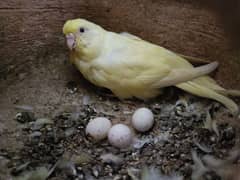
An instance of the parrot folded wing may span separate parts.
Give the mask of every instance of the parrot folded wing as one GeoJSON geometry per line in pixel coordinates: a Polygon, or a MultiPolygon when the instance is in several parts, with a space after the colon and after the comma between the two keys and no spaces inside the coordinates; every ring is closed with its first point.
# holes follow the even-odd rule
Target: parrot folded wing
{"type": "Polygon", "coordinates": [[[139,86],[150,86],[155,89],[159,89],[163,87],[175,85],[184,82],[192,80],[199,77],[210,73],[216,69],[219,63],[215,62],[202,66],[195,68],[192,65],[182,58],[171,52],[163,48],[158,47],[142,40],[136,36],[124,32],[119,35],[114,33],[109,33],[105,44],[103,52],[99,58],[95,62],[95,69],[98,69],[99,72],[102,71],[106,79],[113,84],[117,84],[118,81],[126,87],[139,86]]]}
{"type": "Polygon", "coordinates": [[[178,84],[184,82],[192,80],[210,73],[216,69],[218,65],[218,63],[216,62],[214,62],[207,65],[202,66],[190,69],[189,68],[185,69],[178,69],[172,70],[170,74],[166,77],[155,83],[152,85],[155,87],[161,88],[178,84]]]}
{"type": "Polygon", "coordinates": [[[194,68],[180,68],[172,69],[169,65],[157,63],[147,63],[138,59],[134,64],[133,61],[117,60],[114,61],[119,62],[115,65],[112,64],[111,67],[99,64],[95,64],[95,68],[98,72],[102,71],[103,75],[109,82],[114,81],[118,82],[119,80],[126,85],[130,86],[137,83],[146,85],[150,85],[154,88],[161,88],[178,84],[184,82],[192,80],[210,73],[216,69],[219,63],[215,62],[209,64],[194,68]],[[121,69],[121,71],[118,70],[121,69]]]}
{"type": "Polygon", "coordinates": [[[205,64],[210,63],[210,61],[203,59],[195,57],[184,55],[179,53],[175,53],[178,55],[183,58],[188,60],[190,62],[194,64],[205,64]]]}
{"type": "MultiPolygon", "coordinates": [[[[188,60],[190,62],[194,64],[206,64],[211,63],[210,61],[199,58],[194,57],[185,55],[178,53],[174,53],[177,55],[183,58],[188,60]]],[[[139,40],[144,41],[144,40],[139,37],[127,32],[120,32],[122,33],[118,33],[121,35],[129,38],[134,40],[141,41],[139,40]]]]}
{"type": "Polygon", "coordinates": [[[240,94],[240,91],[239,90],[229,89],[226,90],[224,89],[220,90],[217,90],[215,91],[223,95],[230,96],[238,96],[239,98],[240,94]]]}
{"type": "Polygon", "coordinates": [[[122,33],[118,33],[121,35],[135,40],[142,40],[142,41],[144,40],[139,37],[134,35],[127,32],[120,32],[122,33]]]}
{"type": "MultiPolygon", "coordinates": [[[[144,99],[152,97],[156,95],[160,88],[175,85],[184,82],[192,80],[199,77],[210,73],[216,69],[218,65],[217,61],[210,64],[194,68],[179,68],[173,69],[168,65],[160,63],[146,63],[146,61],[139,59],[136,61],[129,61],[116,59],[113,61],[118,63],[116,64],[111,64],[111,67],[101,64],[99,60],[99,64],[95,64],[94,78],[101,82],[107,88],[111,89],[118,97],[123,98],[128,98],[133,96],[144,99]],[[145,96],[135,96],[136,92],[141,92],[138,94],[144,94],[143,92],[146,88],[151,86],[152,92],[149,90],[147,95],[145,92],[145,96]],[[121,69],[121,71],[118,70],[121,69]]],[[[111,56],[111,58],[115,58],[118,56],[111,56]]]]}

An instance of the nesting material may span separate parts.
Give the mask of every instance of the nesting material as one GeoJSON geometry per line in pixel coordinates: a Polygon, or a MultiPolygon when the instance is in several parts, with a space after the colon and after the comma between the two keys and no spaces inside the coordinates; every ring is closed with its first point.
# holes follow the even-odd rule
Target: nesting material
{"type": "Polygon", "coordinates": [[[133,137],[132,133],[129,127],[123,124],[117,124],[113,126],[112,127],[109,131],[108,136],[109,143],[114,146],[118,148],[127,148],[131,145],[133,138],[133,137]]]}
{"type": "Polygon", "coordinates": [[[108,133],[108,132],[112,125],[110,120],[104,117],[98,117],[96,118],[95,118],[88,123],[86,127],[86,134],[87,134],[94,138],[94,140],[101,140],[106,138],[108,133]]]}
{"type": "Polygon", "coordinates": [[[141,108],[137,109],[134,113],[132,117],[132,125],[137,131],[141,132],[145,132],[151,129],[154,123],[154,118],[153,114],[151,110],[147,108],[141,108]]]}

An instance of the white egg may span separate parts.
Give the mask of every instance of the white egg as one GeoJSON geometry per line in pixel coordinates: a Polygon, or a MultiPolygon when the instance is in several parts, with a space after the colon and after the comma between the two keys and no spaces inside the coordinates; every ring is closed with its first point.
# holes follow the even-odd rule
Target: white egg
{"type": "Polygon", "coordinates": [[[109,131],[108,135],[108,139],[111,145],[112,145],[119,148],[125,148],[129,147],[132,143],[133,137],[132,133],[129,127],[123,124],[117,124],[113,126],[112,127],[109,131]]]}
{"type": "Polygon", "coordinates": [[[134,112],[134,113],[132,117],[132,125],[137,131],[141,132],[145,132],[152,128],[152,127],[154,123],[154,118],[153,114],[151,110],[147,108],[140,108],[138,109],[134,112]]]}
{"type": "Polygon", "coordinates": [[[96,140],[101,140],[107,137],[108,131],[110,130],[111,126],[112,126],[111,121],[104,117],[98,117],[96,118],[95,118],[88,123],[86,127],[86,134],[88,134],[96,140]]]}

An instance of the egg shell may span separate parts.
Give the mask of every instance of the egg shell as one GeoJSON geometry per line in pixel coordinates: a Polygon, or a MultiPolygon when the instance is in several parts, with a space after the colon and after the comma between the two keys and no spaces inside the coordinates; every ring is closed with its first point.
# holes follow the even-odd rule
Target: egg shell
{"type": "Polygon", "coordinates": [[[88,123],[86,127],[86,134],[88,134],[96,140],[101,140],[106,138],[109,130],[110,130],[110,129],[112,125],[110,120],[104,117],[98,117],[96,118],[95,118],[88,123]]]}
{"type": "Polygon", "coordinates": [[[154,116],[151,110],[147,108],[140,108],[138,109],[134,112],[134,113],[132,117],[132,125],[134,128],[135,129],[140,132],[145,132],[152,128],[152,127],[154,123],[154,116]]]}
{"type": "Polygon", "coordinates": [[[112,127],[109,131],[108,136],[109,143],[114,146],[118,148],[125,148],[129,147],[132,143],[133,137],[132,133],[129,127],[123,124],[117,124],[113,126],[112,127]]]}

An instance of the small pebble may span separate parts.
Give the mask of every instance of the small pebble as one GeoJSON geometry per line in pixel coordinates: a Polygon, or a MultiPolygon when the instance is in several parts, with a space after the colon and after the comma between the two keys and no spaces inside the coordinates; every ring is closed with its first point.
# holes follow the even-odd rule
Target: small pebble
{"type": "Polygon", "coordinates": [[[53,121],[51,119],[45,118],[40,118],[38,119],[34,122],[30,123],[32,127],[30,128],[35,131],[35,130],[39,130],[40,129],[46,125],[49,124],[53,124],[53,121]]]}
{"type": "Polygon", "coordinates": [[[71,158],[71,161],[75,163],[73,164],[80,165],[87,164],[91,162],[92,160],[92,158],[90,154],[83,152],[81,152],[81,153],[77,155],[73,155],[71,158]]]}
{"type": "Polygon", "coordinates": [[[39,131],[36,131],[32,133],[28,136],[31,138],[34,138],[39,137],[43,134],[39,131]]]}
{"type": "Polygon", "coordinates": [[[19,112],[21,113],[17,113],[15,117],[15,120],[21,123],[23,123],[30,122],[35,120],[34,115],[33,113],[29,112],[19,112]]]}
{"type": "Polygon", "coordinates": [[[99,176],[99,172],[97,168],[95,166],[92,170],[92,174],[97,178],[99,176]]]}
{"type": "Polygon", "coordinates": [[[89,105],[90,103],[90,96],[86,95],[84,95],[82,99],[83,106],[84,105],[89,105]]]}
{"type": "Polygon", "coordinates": [[[115,164],[118,165],[123,163],[123,158],[122,158],[111,153],[106,153],[108,154],[104,154],[100,156],[100,160],[101,159],[103,163],[111,164],[115,164]]]}
{"type": "Polygon", "coordinates": [[[14,106],[16,110],[17,109],[25,111],[33,111],[33,107],[28,105],[16,105],[14,106]]]}
{"type": "Polygon", "coordinates": [[[73,134],[77,131],[76,130],[75,128],[67,128],[69,129],[65,130],[65,136],[67,137],[71,137],[69,136],[75,135],[73,134]]]}

